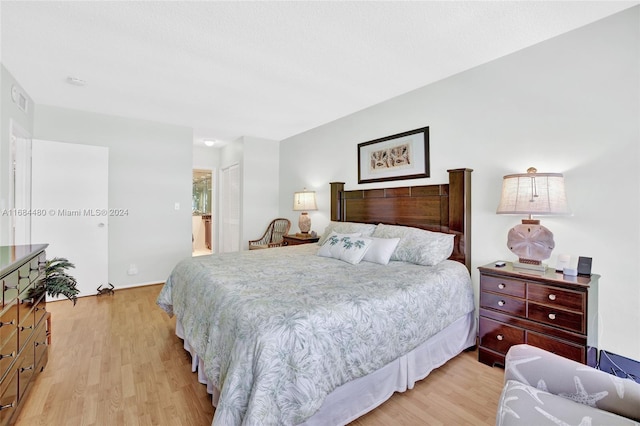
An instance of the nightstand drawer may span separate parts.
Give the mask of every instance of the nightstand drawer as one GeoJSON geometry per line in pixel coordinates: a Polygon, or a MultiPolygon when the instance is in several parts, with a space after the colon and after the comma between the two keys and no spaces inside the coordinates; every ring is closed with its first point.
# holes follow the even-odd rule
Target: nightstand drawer
{"type": "Polygon", "coordinates": [[[585,331],[584,316],[580,313],[573,312],[529,302],[528,305],[528,318],[535,321],[575,331],[579,333],[584,333],[585,331]]]}
{"type": "Polygon", "coordinates": [[[543,304],[566,309],[581,312],[585,310],[585,298],[583,293],[565,290],[554,287],[530,283],[528,285],[528,300],[543,304]]]}
{"type": "Polygon", "coordinates": [[[480,346],[487,348],[505,355],[511,346],[516,344],[525,343],[525,334],[524,330],[482,317],[480,319],[480,328],[483,332],[480,336],[480,346]]]}
{"type": "Polygon", "coordinates": [[[542,334],[531,332],[527,332],[527,337],[526,339],[528,344],[544,349],[550,352],[555,353],[566,358],[574,360],[582,363],[585,356],[585,347],[574,345],[542,334]]]}
{"type": "Polygon", "coordinates": [[[501,277],[487,276],[481,276],[481,291],[487,291],[510,295],[513,296],[523,298],[525,297],[525,283],[517,280],[507,279],[501,277]]]}
{"type": "Polygon", "coordinates": [[[522,317],[526,317],[526,304],[525,300],[512,297],[502,294],[497,294],[485,292],[481,292],[480,299],[480,306],[486,308],[494,309],[515,315],[522,317]]]}

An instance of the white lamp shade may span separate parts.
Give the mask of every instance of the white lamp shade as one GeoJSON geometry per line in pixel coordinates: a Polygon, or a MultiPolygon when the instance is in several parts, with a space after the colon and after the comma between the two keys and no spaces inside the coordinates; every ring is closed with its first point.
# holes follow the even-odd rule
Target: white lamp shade
{"type": "Polygon", "coordinates": [[[316,191],[303,191],[301,192],[295,192],[294,196],[293,211],[304,211],[317,210],[316,197],[316,191]]]}
{"type": "Polygon", "coordinates": [[[500,203],[497,209],[498,214],[556,215],[571,215],[566,196],[563,175],[559,173],[526,173],[508,175],[504,176],[500,203]]]}

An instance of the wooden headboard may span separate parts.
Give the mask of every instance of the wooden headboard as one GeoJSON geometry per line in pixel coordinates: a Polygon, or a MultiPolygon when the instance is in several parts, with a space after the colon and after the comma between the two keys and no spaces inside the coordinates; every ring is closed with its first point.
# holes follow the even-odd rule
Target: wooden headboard
{"type": "Polygon", "coordinates": [[[344,182],[331,182],[331,221],[338,221],[411,226],[432,231],[450,233],[455,235],[454,249],[450,259],[463,263],[471,271],[471,169],[449,169],[449,183],[408,187],[380,188],[361,190],[344,190],[344,182]]]}

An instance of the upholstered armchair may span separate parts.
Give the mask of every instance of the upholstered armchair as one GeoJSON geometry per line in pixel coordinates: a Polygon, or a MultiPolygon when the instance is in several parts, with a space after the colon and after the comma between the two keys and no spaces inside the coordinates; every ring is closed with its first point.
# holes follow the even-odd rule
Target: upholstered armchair
{"type": "Polygon", "coordinates": [[[623,425],[640,425],[640,384],[626,378],[621,378],[530,345],[522,344],[510,347],[505,360],[505,384],[500,398],[496,420],[496,425],[502,426],[513,425],[582,425],[587,426],[604,425],[608,426],[623,425]]]}
{"type": "Polygon", "coordinates": [[[285,218],[278,218],[271,221],[264,233],[259,239],[249,241],[249,250],[258,249],[262,249],[282,246],[283,242],[283,236],[288,233],[292,222],[285,218]]]}

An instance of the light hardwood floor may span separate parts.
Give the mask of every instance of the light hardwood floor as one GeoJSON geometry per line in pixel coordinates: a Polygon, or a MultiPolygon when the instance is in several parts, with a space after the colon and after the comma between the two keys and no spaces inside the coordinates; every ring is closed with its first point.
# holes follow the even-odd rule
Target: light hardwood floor
{"type": "MultiPolygon", "coordinates": [[[[49,362],[30,390],[16,423],[20,426],[134,425],[206,426],[211,424],[214,410],[204,385],[198,383],[196,375],[191,373],[189,356],[182,347],[182,341],[174,335],[175,320],[169,318],[154,302],[162,286],[154,285],[130,289],[117,290],[113,296],[88,297],[80,298],[75,308],[68,300],[48,303],[47,308],[52,314],[52,343],[49,349],[49,362]]],[[[414,389],[394,396],[374,411],[353,422],[352,426],[400,425],[493,425],[499,396],[502,386],[503,370],[478,363],[476,350],[463,353],[416,384],[414,389]]]]}

